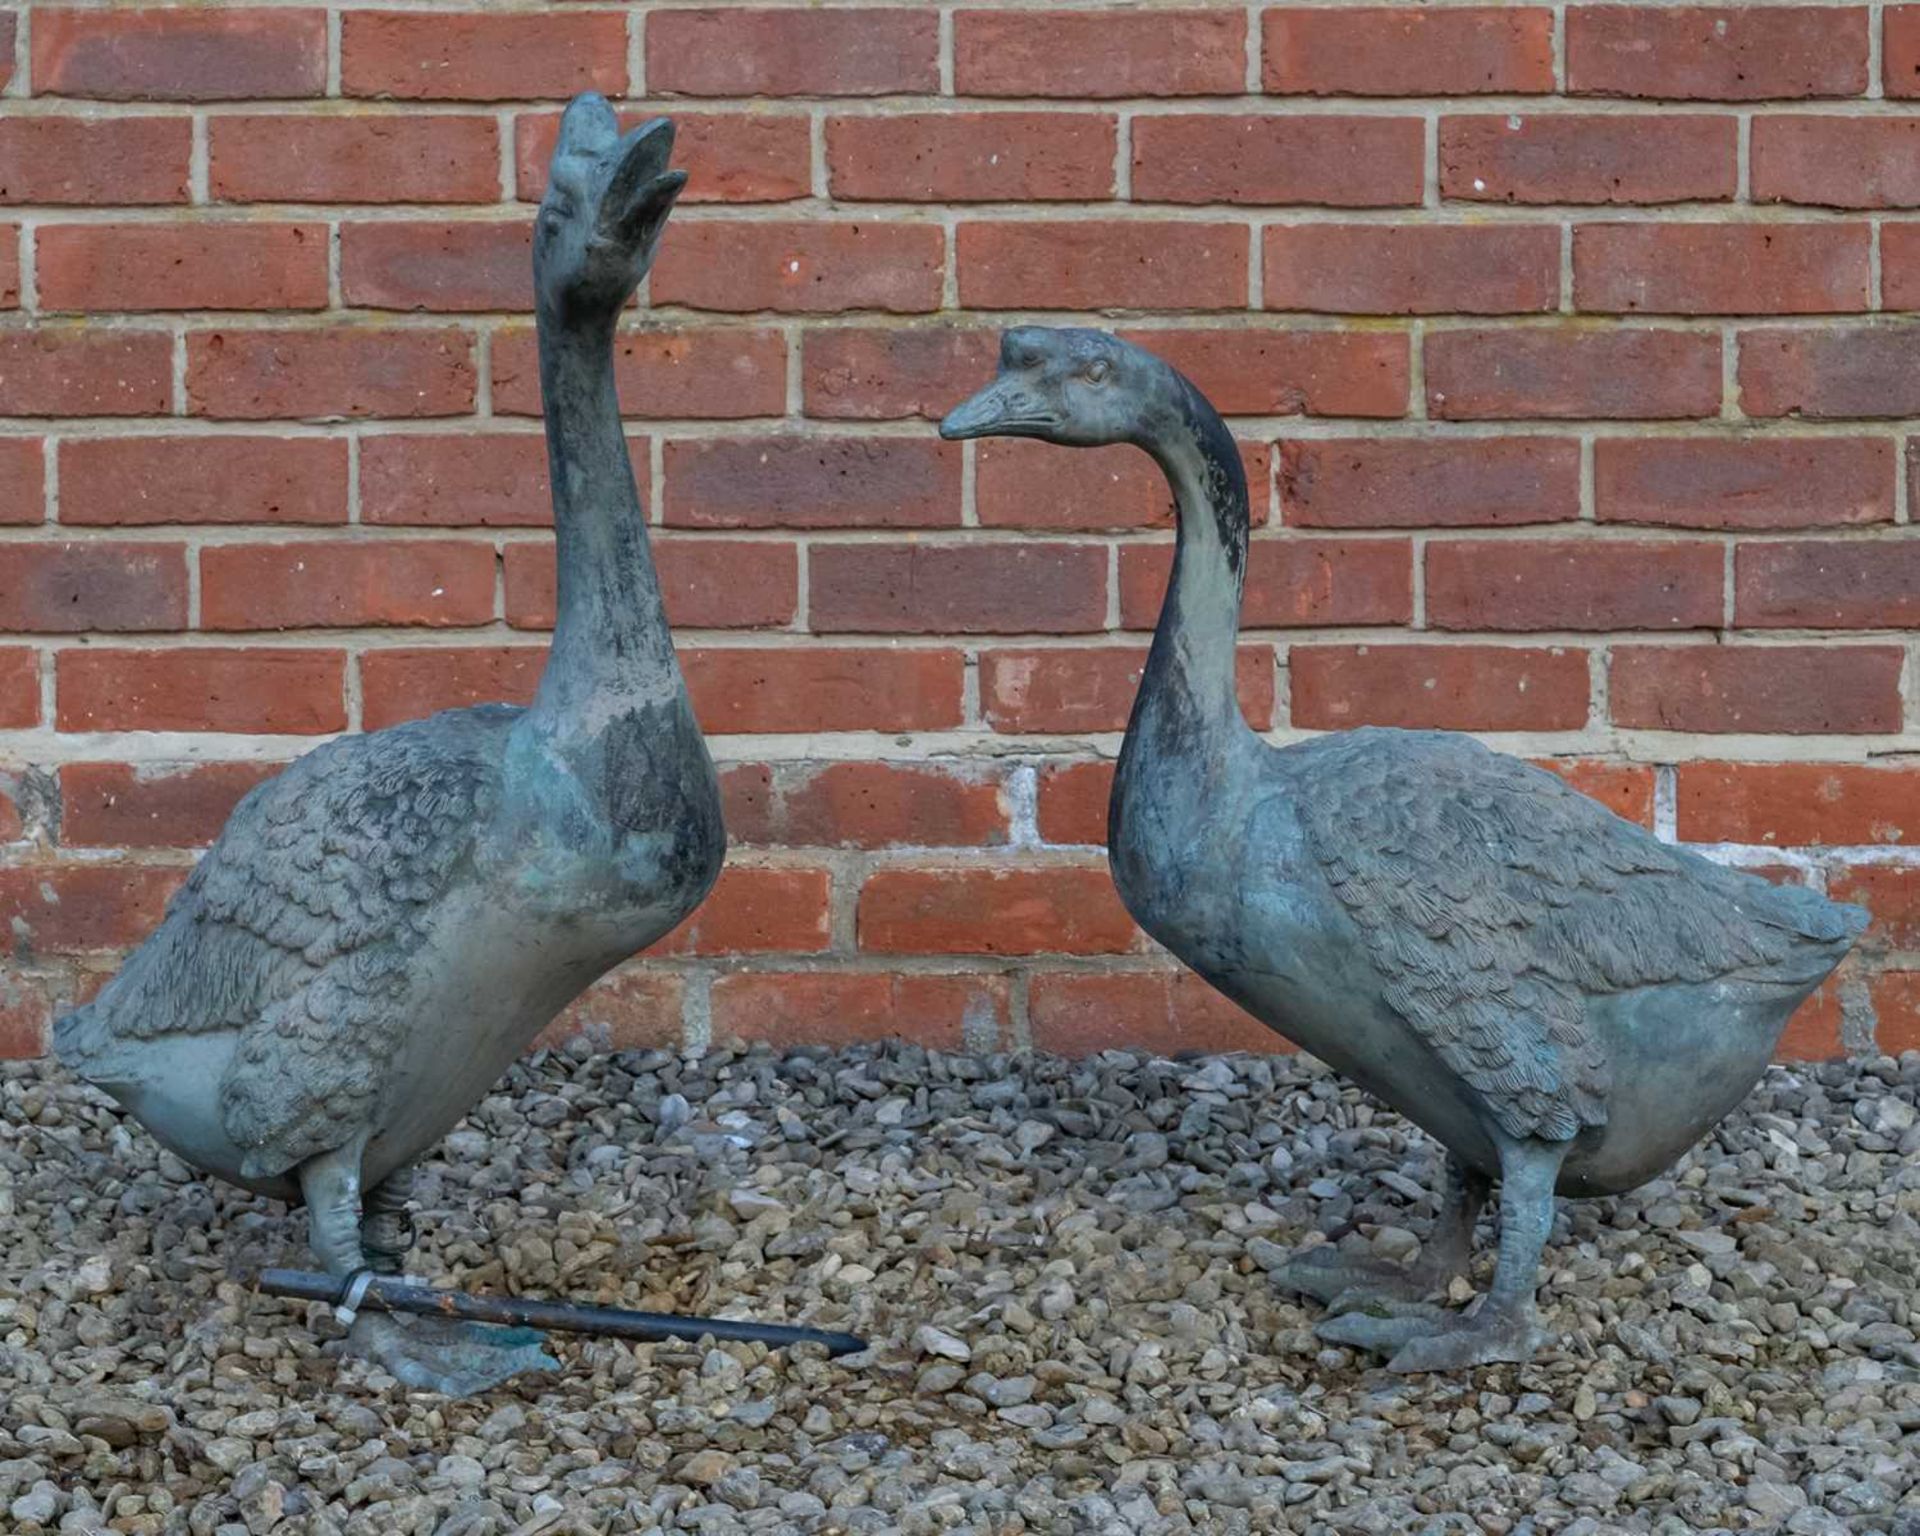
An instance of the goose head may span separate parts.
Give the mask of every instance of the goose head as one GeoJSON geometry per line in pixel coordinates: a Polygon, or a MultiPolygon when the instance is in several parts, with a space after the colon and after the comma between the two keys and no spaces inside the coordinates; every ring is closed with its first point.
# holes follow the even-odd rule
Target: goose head
{"type": "Polygon", "coordinates": [[[536,298],[543,314],[559,320],[613,317],[626,302],[650,269],[670,211],[686,181],[686,172],[668,168],[675,132],[669,119],[655,118],[622,135],[615,112],[599,94],[587,93],[573,100],[564,114],[550,167],[548,187],[536,218],[533,252],[536,298]]]}
{"type": "Polygon", "coordinates": [[[1145,446],[1159,437],[1179,418],[1179,379],[1162,360],[1104,331],[1076,328],[1020,327],[1004,332],[997,375],[991,383],[950,412],[939,425],[940,436],[951,440],[1000,436],[1037,438],[1060,445],[1084,447],[1123,443],[1145,446]]]}

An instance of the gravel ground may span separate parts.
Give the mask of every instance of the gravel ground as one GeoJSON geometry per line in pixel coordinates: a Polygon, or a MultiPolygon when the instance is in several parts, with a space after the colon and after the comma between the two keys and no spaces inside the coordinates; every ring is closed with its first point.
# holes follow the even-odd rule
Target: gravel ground
{"type": "Polygon", "coordinates": [[[423,1175],[417,1272],[474,1286],[849,1327],[874,1341],[868,1354],[829,1364],[815,1352],[555,1340],[563,1368],[467,1403],[409,1394],[365,1363],[340,1360],[328,1309],[252,1296],[245,1278],[264,1263],[306,1263],[303,1216],[194,1177],[98,1096],[43,1065],[8,1064],[0,1074],[0,1494],[4,1530],[568,1536],[589,1532],[1228,1532],[1887,1532],[1920,1536],[1919,1056],[1772,1073],[1746,1105],[1669,1177],[1621,1199],[1563,1203],[1547,1260],[1546,1320],[1562,1338],[1532,1366],[1481,1368],[1468,1379],[1401,1378],[1312,1336],[1313,1311],[1274,1291],[1263,1269],[1313,1232],[1407,1256],[1430,1224],[1437,1159],[1427,1140],[1300,1058],[970,1058],[892,1047],[829,1052],[536,1056],[462,1124],[423,1175]]]}

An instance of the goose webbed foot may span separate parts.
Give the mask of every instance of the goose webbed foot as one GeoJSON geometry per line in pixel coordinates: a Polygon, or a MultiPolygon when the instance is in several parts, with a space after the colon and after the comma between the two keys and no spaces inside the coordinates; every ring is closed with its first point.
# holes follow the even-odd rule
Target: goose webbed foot
{"type": "Polygon", "coordinates": [[[544,1350],[545,1336],[534,1329],[485,1325],[422,1317],[402,1319],[364,1310],[353,1320],[346,1351],[379,1367],[409,1389],[463,1398],[483,1393],[525,1373],[559,1370],[558,1362],[544,1350]]]}
{"type": "Polygon", "coordinates": [[[1485,1306],[1470,1316],[1427,1305],[1382,1307],[1348,1312],[1322,1321],[1314,1332],[1325,1341],[1388,1356],[1388,1369],[1404,1374],[1461,1369],[1476,1365],[1529,1362],[1548,1337],[1534,1325],[1530,1307],[1507,1310],[1485,1306]]]}
{"type": "Polygon", "coordinates": [[[1387,1368],[1397,1373],[1408,1374],[1466,1369],[1473,1366],[1500,1363],[1524,1364],[1532,1360],[1549,1336],[1534,1325],[1531,1306],[1499,1309],[1488,1303],[1472,1316],[1457,1316],[1433,1331],[1418,1333],[1402,1341],[1391,1353],[1387,1368]]]}
{"type": "Polygon", "coordinates": [[[1445,1327],[1451,1314],[1439,1306],[1425,1301],[1384,1298],[1369,1301],[1325,1318],[1314,1327],[1315,1335],[1326,1342],[1389,1355],[1410,1341],[1445,1327]]]}
{"type": "Polygon", "coordinates": [[[1420,1261],[1411,1266],[1346,1255],[1331,1243],[1298,1252],[1282,1266],[1269,1272],[1269,1278],[1281,1288],[1314,1298],[1340,1313],[1377,1304],[1417,1303],[1445,1286],[1447,1276],[1436,1274],[1434,1265],[1420,1261]]]}

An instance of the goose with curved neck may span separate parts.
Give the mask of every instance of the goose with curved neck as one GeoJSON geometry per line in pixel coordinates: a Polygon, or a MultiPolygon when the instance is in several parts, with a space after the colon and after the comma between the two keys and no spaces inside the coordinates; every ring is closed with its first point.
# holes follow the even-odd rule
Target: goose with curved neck
{"type": "MultiPolygon", "coordinates": [[[[97,998],[55,1026],[61,1059],[108,1092],[186,1162],[237,1185],[309,1206],[311,1243],[352,1308],[367,1269],[398,1269],[412,1238],[406,1211],[411,1165],[462,1117],[573,997],[689,915],[715,881],[725,848],[716,779],[677,668],[620,423],[612,355],[616,320],[648,269],[684,175],[668,168],[673,130],[661,119],[621,136],[613,110],[597,96],[579,99],[565,113],[534,241],[538,328],[559,561],[558,618],[552,650],[530,709],[484,704],[325,744],[246,796],[148,939],[97,998]]],[[[524,1369],[553,1367],[536,1335],[359,1313],[348,1342],[412,1388],[476,1392],[524,1369]]]]}
{"type": "Polygon", "coordinates": [[[1744,1096],[1765,1068],[1789,1016],[1839,962],[1866,921],[1863,911],[1714,865],[1608,813],[1552,775],[1451,732],[1364,729],[1273,747],[1245,725],[1234,692],[1235,643],[1249,532],[1245,482],[1231,436],[1195,386],[1161,360],[1104,332],[1025,327],[1006,334],[997,378],[942,421],[945,437],[1026,436],[1074,447],[1130,442],[1153,455],[1175,491],[1177,541],[1173,570],[1116,772],[1109,818],[1109,856],[1119,894],[1144,928],[1220,991],[1421,1125],[1447,1149],[1447,1198],[1416,1267],[1377,1266],[1324,1244],[1296,1256],[1280,1281],[1332,1304],[1324,1337],[1390,1353],[1393,1368],[1409,1372],[1529,1359],[1539,1346],[1533,1279],[1552,1225],[1554,1195],[1626,1191],[1665,1169],[1744,1096]],[[1474,1220],[1498,1179],[1500,1254],[1492,1288],[1469,1314],[1443,1312],[1428,1299],[1468,1263],[1474,1220]]]}

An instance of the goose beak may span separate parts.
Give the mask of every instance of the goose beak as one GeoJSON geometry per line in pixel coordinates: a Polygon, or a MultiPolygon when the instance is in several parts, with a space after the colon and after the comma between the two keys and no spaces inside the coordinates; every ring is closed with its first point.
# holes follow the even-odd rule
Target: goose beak
{"type": "Polygon", "coordinates": [[[996,436],[1044,437],[1058,425],[1053,413],[1042,408],[1022,379],[1001,376],[950,412],[940,423],[939,432],[942,439],[959,440],[996,436]]]}

